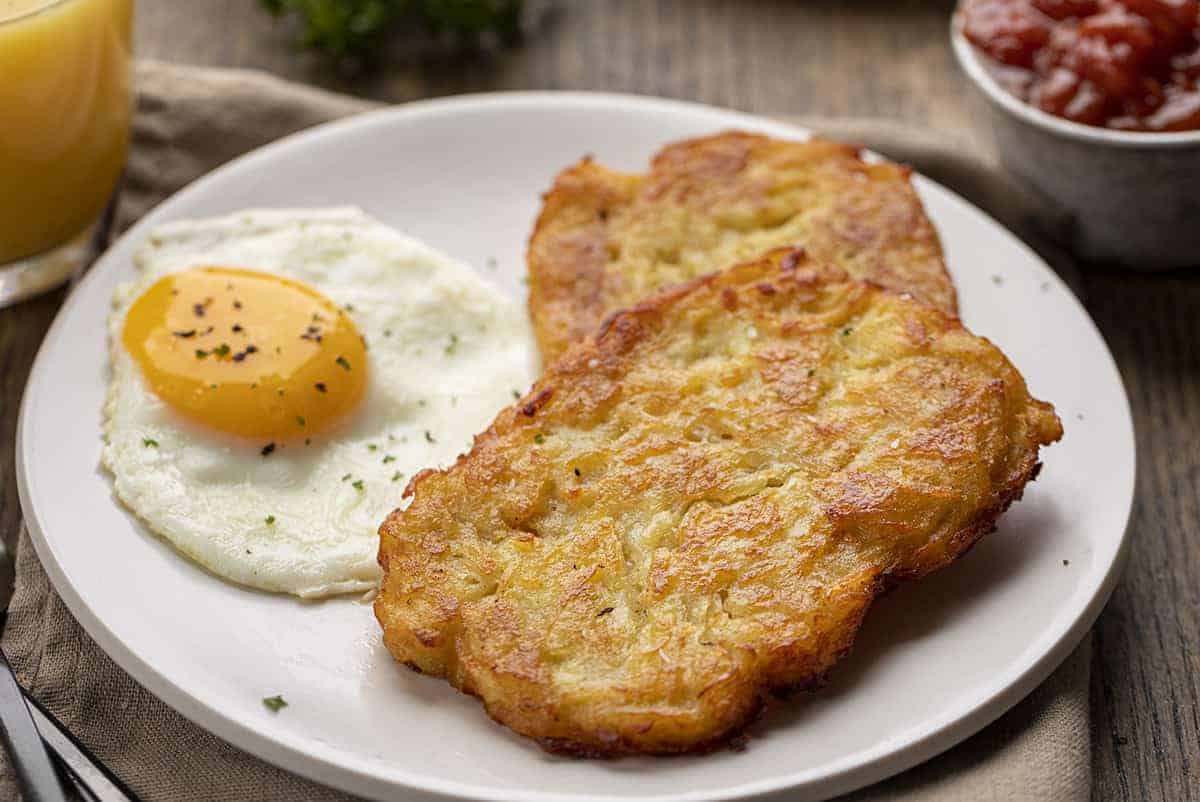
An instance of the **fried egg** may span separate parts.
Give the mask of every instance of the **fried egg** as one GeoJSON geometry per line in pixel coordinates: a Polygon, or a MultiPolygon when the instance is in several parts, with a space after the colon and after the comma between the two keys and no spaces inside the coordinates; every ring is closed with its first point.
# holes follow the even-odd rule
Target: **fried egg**
{"type": "Polygon", "coordinates": [[[468,267],[349,208],[324,210],[256,210],[221,218],[175,222],[155,230],[135,257],[139,279],[118,289],[110,325],[112,376],[105,412],[103,464],[113,476],[115,495],[146,525],[210,571],[244,585],[309,598],[374,588],[379,579],[377,525],[398,504],[407,481],[421,469],[443,466],[470,447],[472,437],[535,378],[539,366],[524,310],[468,267]]]}

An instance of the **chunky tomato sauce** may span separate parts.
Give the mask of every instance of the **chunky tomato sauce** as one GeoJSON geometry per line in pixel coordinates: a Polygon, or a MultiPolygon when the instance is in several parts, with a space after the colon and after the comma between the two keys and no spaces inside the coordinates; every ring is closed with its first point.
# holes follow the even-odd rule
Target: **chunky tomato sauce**
{"type": "Polygon", "coordinates": [[[988,57],[993,74],[1012,93],[1043,111],[1080,123],[1123,130],[1172,131],[1200,129],[1200,0],[964,0],[961,21],[963,34],[988,57]]]}

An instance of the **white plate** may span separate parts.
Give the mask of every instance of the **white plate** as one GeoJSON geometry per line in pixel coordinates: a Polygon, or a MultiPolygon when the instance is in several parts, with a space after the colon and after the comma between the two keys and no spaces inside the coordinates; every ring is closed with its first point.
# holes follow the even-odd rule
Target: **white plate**
{"type": "Polygon", "coordinates": [[[931,181],[918,178],[918,189],[941,233],[967,324],[1002,347],[1026,376],[1033,393],[1056,404],[1066,426],[1065,440],[1045,451],[1045,471],[993,533],[951,570],[889,596],[869,616],[856,648],[823,691],[782,705],[755,728],[748,750],[693,758],[586,761],[553,758],[488,719],[477,701],[395,665],[384,650],[369,606],[345,598],[313,605],[234,587],[202,571],[139,526],[114,502],[108,479],[99,469],[100,414],[107,372],[104,322],[114,286],[132,275],[131,255],[151,228],[172,219],[225,213],[249,206],[318,206],[350,203],[476,266],[514,295],[523,295],[523,250],[539,200],[557,170],[589,152],[611,166],[639,171],[658,147],[671,140],[737,127],[793,138],[804,132],[760,118],[686,103],[623,96],[537,93],[460,98],[413,104],[327,125],[264,148],[213,173],[157,208],[115,245],[69,298],[45,340],[26,389],[17,439],[21,501],[40,558],[71,611],[113,660],[188,718],[254,754],[322,782],[367,796],[394,799],[475,798],[525,800],[746,798],[784,792],[789,800],[820,799],[875,781],[930,757],[983,727],[1036,686],[1069,652],[1097,616],[1118,574],[1132,499],[1135,463],[1132,423],[1118,372],[1096,328],[1068,289],[1033,253],[982,213],[931,181]],[[290,706],[274,715],[259,700],[281,692],[290,706]]]}

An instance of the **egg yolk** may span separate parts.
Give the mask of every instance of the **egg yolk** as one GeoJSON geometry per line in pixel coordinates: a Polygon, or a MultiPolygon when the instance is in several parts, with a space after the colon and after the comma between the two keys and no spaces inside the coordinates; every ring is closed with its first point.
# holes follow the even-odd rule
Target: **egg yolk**
{"type": "Polygon", "coordinates": [[[137,299],[126,316],[122,339],[154,393],[178,412],[196,422],[233,435],[265,441],[264,448],[273,448],[275,443],[301,440],[334,425],[360,402],[368,378],[365,342],[349,316],[317,291],[297,281],[256,271],[223,267],[196,268],[164,277],[137,299]]]}

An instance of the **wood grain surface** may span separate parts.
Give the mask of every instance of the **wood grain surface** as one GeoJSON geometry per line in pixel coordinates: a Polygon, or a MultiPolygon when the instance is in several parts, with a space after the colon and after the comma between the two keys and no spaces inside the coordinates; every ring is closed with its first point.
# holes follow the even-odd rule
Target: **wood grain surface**
{"type": "MultiPolygon", "coordinates": [[[[947,30],[951,2],[936,0],[558,0],[537,31],[516,49],[469,54],[399,48],[386,72],[349,76],[294,48],[288,24],[278,25],[250,0],[142,0],[138,8],[137,45],[141,55],[187,63],[264,68],[290,78],[385,100],[507,89],[583,89],[621,91],[685,98],[767,114],[854,115],[892,118],[947,131],[976,148],[989,149],[988,131],[949,52],[947,30]]],[[[1094,800],[1200,800],[1200,273],[1147,277],[1094,269],[1084,273],[1080,293],[1118,360],[1133,406],[1140,453],[1131,558],[1122,581],[1097,625],[1092,678],[1094,800]]],[[[13,436],[20,393],[38,344],[62,297],[57,294],[0,313],[0,531],[11,534],[19,518],[12,468],[13,436]]]]}

